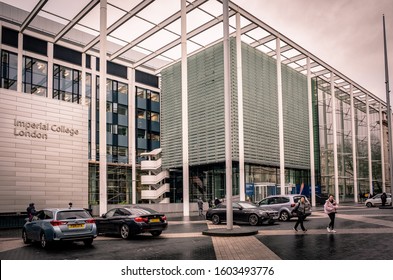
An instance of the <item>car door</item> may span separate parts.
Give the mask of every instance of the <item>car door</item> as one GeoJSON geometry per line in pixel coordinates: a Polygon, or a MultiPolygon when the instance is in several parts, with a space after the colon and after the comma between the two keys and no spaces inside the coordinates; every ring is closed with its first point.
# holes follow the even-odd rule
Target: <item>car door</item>
{"type": "Polygon", "coordinates": [[[43,225],[45,216],[45,212],[42,210],[38,212],[37,212],[35,216],[34,215],[30,224],[32,237],[31,235],[31,238],[33,240],[40,240],[40,235],[42,228],[43,230],[43,225]]]}
{"type": "Polygon", "coordinates": [[[237,203],[232,203],[233,213],[233,222],[236,223],[241,223],[245,222],[244,213],[244,212],[241,206],[237,203]]]}
{"type": "Polygon", "coordinates": [[[111,219],[115,213],[116,211],[116,209],[112,209],[110,210],[100,218],[96,219],[96,223],[97,227],[99,233],[109,233],[113,232],[113,227],[111,224],[111,219]]]}
{"type": "Polygon", "coordinates": [[[372,204],[375,206],[383,205],[382,204],[381,194],[378,194],[373,197],[372,198],[372,204]]]}

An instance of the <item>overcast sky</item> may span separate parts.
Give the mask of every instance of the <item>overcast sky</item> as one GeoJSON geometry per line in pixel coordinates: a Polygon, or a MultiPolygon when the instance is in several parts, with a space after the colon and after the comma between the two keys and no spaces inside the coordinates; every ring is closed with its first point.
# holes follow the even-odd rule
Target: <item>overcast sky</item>
{"type": "Polygon", "coordinates": [[[380,98],[386,100],[384,59],[383,48],[383,35],[382,14],[385,14],[386,27],[387,31],[390,87],[392,93],[393,73],[393,0],[231,0],[255,16],[330,65],[380,98]]]}

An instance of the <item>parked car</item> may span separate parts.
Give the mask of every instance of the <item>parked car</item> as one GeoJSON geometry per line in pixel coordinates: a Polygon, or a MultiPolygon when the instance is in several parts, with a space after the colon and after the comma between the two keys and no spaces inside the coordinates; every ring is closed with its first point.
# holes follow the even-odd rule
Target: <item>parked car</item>
{"type": "Polygon", "coordinates": [[[291,213],[296,204],[300,199],[302,197],[304,197],[308,206],[306,209],[306,217],[311,215],[311,206],[306,196],[297,194],[289,194],[285,195],[272,195],[265,198],[258,202],[259,207],[263,209],[267,208],[272,209],[278,211],[279,215],[279,219],[283,221],[289,221],[292,217],[296,217],[296,213],[291,213]]]}
{"type": "MultiPolygon", "coordinates": [[[[382,205],[382,202],[381,197],[382,193],[376,195],[371,198],[369,198],[365,201],[365,205],[368,207],[373,207],[382,205]]],[[[392,203],[391,194],[392,193],[386,193],[387,196],[386,205],[390,205],[392,203]]]]}
{"type": "Polygon", "coordinates": [[[162,232],[162,231],[167,229],[168,225],[167,219],[165,215],[154,210],[144,207],[137,207],[114,208],[110,210],[100,218],[96,218],[97,229],[99,234],[113,234],[120,235],[124,240],[138,234],[148,232],[154,236],[159,236],[162,232]]]}
{"type": "MultiPolygon", "coordinates": [[[[268,209],[261,209],[253,203],[249,202],[240,201],[240,202],[232,202],[233,212],[233,222],[238,224],[243,223],[247,223],[253,226],[266,222],[272,224],[278,220],[278,212],[274,210],[268,209]]],[[[206,213],[206,219],[211,221],[215,224],[219,224],[226,221],[226,203],[219,203],[216,207],[208,209],[206,213]]]]}
{"type": "Polygon", "coordinates": [[[89,212],[84,209],[74,208],[68,209],[46,209],[36,212],[31,221],[27,220],[22,229],[22,238],[25,244],[31,243],[33,241],[39,241],[42,248],[45,248],[55,242],[64,241],[83,241],[85,245],[92,245],[93,239],[97,237],[97,230],[95,221],[89,213],[89,212]]]}

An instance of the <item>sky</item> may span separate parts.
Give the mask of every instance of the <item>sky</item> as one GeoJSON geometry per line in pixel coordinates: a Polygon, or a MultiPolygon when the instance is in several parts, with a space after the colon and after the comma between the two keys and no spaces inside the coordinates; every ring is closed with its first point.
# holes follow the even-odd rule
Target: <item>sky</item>
{"type": "Polygon", "coordinates": [[[390,90],[392,94],[393,74],[393,0],[231,0],[273,28],[310,52],[364,88],[383,100],[386,100],[386,91],[383,40],[383,34],[382,15],[385,14],[385,18],[388,50],[390,90]]]}

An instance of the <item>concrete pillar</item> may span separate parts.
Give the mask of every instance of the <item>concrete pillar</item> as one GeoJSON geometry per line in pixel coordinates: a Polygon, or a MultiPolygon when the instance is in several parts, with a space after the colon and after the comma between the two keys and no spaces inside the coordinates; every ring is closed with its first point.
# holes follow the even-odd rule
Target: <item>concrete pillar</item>
{"type": "Polygon", "coordinates": [[[284,136],[283,113],[283,105],[282,88],[282,84],[281,61],[281,55],[280,38],[276,38],[276,55],[277,59],[276,63],[277,67],[277,79],[278,101],[278,112],[279,124],[278,122],[279,130],[279,142],[280,164],[280,177],[279,186],[281,194],[285,194],[285,164],[284,141],[284,136]]]}
{"type": "Polygon", "coordinates": [[[309,130],[310,136],[309,134],[310,154],[310,165],[311,187],[311,194],[312,206],[316,206],[315,195],[315,168],[314,147],[314,137],[313,116],[313,103],[312,98],[313,96],[312,91],[311,78],[310,57],[307,57],[307,83],[308,99],[309,121],[309,130]]]}
{"type": "Polygon", "coordinates": [[[338,204],[339,202],[339,184],[338,175],[339,177],[338,168],[338,159],[337,144],[338,146],[337,137],[337,126],[336,105],[335,89],[334,84],[334,74],[335,73],[331,72],[331,80],[330,78],[331,89],[332,111],[333,131],[333,142],[334,162],[334,177],[335,193],[335,197],[338,204]]]}
{"type": "Polygon", "coordinates": [[[358,201],[358,186],[357,165],[357,137],[356,133],[355,114],[354,102],[353,91],[353,86],[351,83],[350,88],[350,94],[351,114],[351,120],[352,140],[352,152],[353,172],[354,192],[354,200],[356,204],[358,201]]]}

